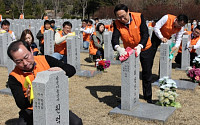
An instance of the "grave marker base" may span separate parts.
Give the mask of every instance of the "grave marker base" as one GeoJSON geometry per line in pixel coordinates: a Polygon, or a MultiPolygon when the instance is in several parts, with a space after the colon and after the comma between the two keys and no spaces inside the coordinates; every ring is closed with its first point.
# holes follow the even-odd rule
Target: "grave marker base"
{"type": "Polygon", "coordinates": [[[8,88],[4,88],[6,89],[1,89],[0,92],[0,94],[11,95],[12,96],[11,90],[8,88]]]}
{"type": "Polygon", "coordinates": [[[139,102],[139,103],[132,111],[122,110],[121,111],[121,106],[119,106],[110,111],[109,114],[120,114],[132,116],[147,120],[156,120],[164,122],[168,119],[170,115],[174,112],[176,108],[172,107],[168,107],[158,106],[153,104],[143,103],[139,102]]]}
{"type": "Polygon", "coordinates": [[[80,52],[83,53],[89,53],[89,50],[80,49],[80,52]]]}
{"type": "MultiPolygon", "coordinates": [[[[178,89],[188,90],[186,89],[194,90],[198,84],[199,83],[195,83],[190,81],[178,80],[174,80],[176,83],[178,89]]],[[[152,83],[152,85],[156,86],[160,85],[159,84],[157,80],[156,82],[152,83]]]]}
{"type": "Polygon", "coordinates": [[[83,77],[93,77],[98,74],[101,74],[102,72],[102,71],[88,70],[80,70],[82,71],[77,71],[76,75],[83,77]]]}

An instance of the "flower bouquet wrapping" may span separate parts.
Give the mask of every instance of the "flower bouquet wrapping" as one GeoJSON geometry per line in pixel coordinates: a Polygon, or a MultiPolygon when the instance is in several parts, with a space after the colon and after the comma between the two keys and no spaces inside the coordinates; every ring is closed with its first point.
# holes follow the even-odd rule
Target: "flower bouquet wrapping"
{"type": "Polygon", "coordinates": [[[176,99],[178,95],[176,92],[176,87],[177,89],[176,82],[174,80],[167,78],[169,77],[164,77],[160,79],[159,80],[159,84],[160,90],[158,91],[158,95],[159,101],[156,103],[159,105],[168,107],[169,106],[173,107],[180,108],[181,106],[179,102],[176,102],[176,99]]]}
{"type": "Polygon", "coordinates": [[[102,71],[103,71],[108,68],[109,68],[110,64],[110,60],[102,59],[104,60],[100,59],[97,59],[95,63],[95,65],[97,68],[97,70],[102,71]]]}
{"type": "Polygon", "coordinates": [[[193,65],[194,63],[193,67],[187,67],[186,73],[187,75],[193,82],[198,83],[200,84],[200,55],[196,57],[195,57],[193,61],[193,65]]]}

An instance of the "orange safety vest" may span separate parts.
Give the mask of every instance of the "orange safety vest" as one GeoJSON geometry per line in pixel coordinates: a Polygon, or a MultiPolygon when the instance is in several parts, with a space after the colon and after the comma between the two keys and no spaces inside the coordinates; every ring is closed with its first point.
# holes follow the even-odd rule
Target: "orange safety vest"
{"type": "MultiPolygon", "coordinates": [[[[121,35],[121,38],[123,42],[124,48],[131,47],[132,49],[137,46],[140,42],[141,38],[140,33],[141,17],[141,13],[131,12],[130,11],[132,19],[132,20],[129,25],[129,28],[128,28],[118,20],[115,20],[116,27],[119,31],[121,35]]],[[[142,51],[144,51],[150,48],[152,44],[150,40],[150,39],[149,37],[145,48],[142,49],[142,51]]]]}
{"type": "MultiPolygon", "coordinates": [[[[89,43],[90,39],[91,34],[86,34],[88,33],[83,32],[83,41],[88,41],[89,43]]],[[[91,29],[93,27],[91,26],[87,26],[86,25],[85,30],[88,28],[91,29]]]]}
{"type": "Polygon", "coordinates": [[[155,26],[155,22],[150,22],[148,25],[148,27],[154,27],[155,26]]]}
{"type": "Polygon", "coordinates": [[[111,28],[111,25],[105,25],[105,28],[109,30],[107,31],[109,31],[113,32],[114,28],[113,25],[111,28]]]}
{"type": "Polygon", "coordinates": [[[39,52],[38,48],[34,48],[33,51],[34,52],[39,52]]]}
{"type": "MultiPolygon", "coordinates": [[[[28,76],[30,78],[31,82],[34,80],[38,72],[41,72],[49,69],[50,67],[45,58],[45,56],[34,56],[34,59],[36,64],[33,70],[33,72],[24,72],[16,66],[14,70],[9,74],[13,76],[17,79],[18,83],[19,81],[22,85],[22,89],[25,97],[27,97],[26,90],[27,90],[24,86],[25,81],[25,77],[28,76]]],[[[26,108],[32,110],[33,110],[33,109],[32,105],[31,107],[26,108]]]]}
{"type": "MultiPolygon", "coordinates": [[[[190,44],[192,45],[196,45],[196,43],[200,40],[200,36],[195,38],[194,38],[190,40],[190,44]]],[[[182,42],[181,44],[178,51],[180,53],[182,53],[182,42]]],[[[196,52],[196,49],[190,49],[192,50],[189,52],[194,53],[196,52]]],[[[187,31],[188,35],[191,35],[192,33],[192,31],[187,31]]]]}
{"type": "Polygon", "coordinates": [[[20,19],[24,19],[24,15],[22,14],[20,14],[20,19]]]}
{"type": "Polygon", "coordinates": [[[174,28],[174,22],[176,18],[176,16],[168,14],[168,19],[166,23],[162,26],[160,30],[163,36],[164,37],[168,39],[170,39],[171,35],[180,31],[182,29],[180,28],[174,28]]]}
{"type": "MultiPolygon", "coordinates": [[[[96,53],[98,49],[99,48],[95,47],[93,39],[91,37],[89,48],[89,54],[94,55],[96,55],[96,53]]],[[[94,32],[93,35],[96,35],[96,32],[94,32]]],[[[97,37],[98,42],[99,44],[99,39],[97,37]]]]}
{"type": "Polygon", "coordinates": [[[47,20],[48,20],[48,16],[44,16],[44,19],[47,20]]]}
{"type": "Polygon", "coordinates": [[[13,31],[9,30],[8,33],[12,34],[13,31]]]}
{"type": "MultiPolygon", "coordinates": [[[[44,26],[41,26],[41,32],[43,35],[45,31],[44,26]]],[[[41,44],[44,44],[44,38],[41,39],[41,44]]],[[[54,31],[51,27],[50,30],[54,31]]]]}
{"type": "MultiPolygon", "coordinates": [[[[63,42],[59,44],[55,44],[54,51],[55,52],[57,52],[63,55],[67,55],[66,41],[67,40],[63,41],[63,42]]],[[[59,33],[62,38],[63,36],[62,32],[64,32],[62,30],[57,32],[59,33]]]]}
{"type": "Polygon", "coordinates": [[[2,15],[0,15],[0,23],[2,20],[2,15]]]}

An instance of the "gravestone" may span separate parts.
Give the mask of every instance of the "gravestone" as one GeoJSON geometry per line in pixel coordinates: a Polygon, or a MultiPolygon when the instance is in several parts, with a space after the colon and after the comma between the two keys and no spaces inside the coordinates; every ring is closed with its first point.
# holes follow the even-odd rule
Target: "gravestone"
{"type": "Polygon", "coordinates": [[[196,51],[197,55],[200,55],[200,48],[197,48],[196,51]]]}
{"type": "Polygon", "coordinates": [[[169,40],[165,43],[161,43],[160,48],[160,78],[162,78],[168,76],[170,79],[171,77],[172,65],[172,61],[169,57],[169,52],[170,54],[169,49],[169,47],[171,43],[171,40],[169,40]]]}
{"type": "Polygon", "coordinates": [[[11,37],[9,33],[2,33],[4,34],[0,34],[0,52],[1,56],[0,57],[0,66],[6,66],[4,67],[8,66],[5,64],[7,64],[7,60],[8,56],[7,55],[7,51],[8,45],[12,42],[11,37]]]}
{"type": "Polygon", "coordinates": [[[188,31],[191,31],[191,23],[189,23],[187,24],[188,28],[188,31]]]}
{"type": "Polygon", "coordinates": [[[37,33],[36,27],[35,29],[34,24],[32,28],[32,25],[30,29],[32,33],[34,38],[34,42],[36,43],[38,49],[39,47],[39,41],[36,37],[37,33]]]}
{"type": "Polygon", "coordinates": [[[45,30],[44,35],[44,55],[52,55],[54,52],[54,31],[50,30],[45,30]]]}
{"type": "Polygon", "coordinates": [[[80,63],[80,41],[77,36],[71,36],[67,38],[67,63],[73,65],[75,67],[76,71],[76,75],[86,77],[92,77],[96,75],[97,74],[102,73],[99,71],[85,70],[81,70],[80,63]]]}
{"type": "Polygon", "coordinates": [[[110,60],[111,62],[111,64],[120,64],[122,63],[118,60],[114,60],[114,51],[112,47],[111,41],[112,37],[112,32],[111,31],[109,32],[105,32],[103,33],[104,43],[104,57],[106,60],[110,60]]]}
{"type": "Polygon", "coordinates": [[[108,113],[111,114],[120,114],[132,116],[137,117],[142,119],[157,120],[162,121],[166,121],[171,114],[175,111],[175,108],[173,107],[164,107],[146,103],[143,103],[139,102],[139,57],[135,57],[135,56],[133,53],[126,61],[122,62],[121,70],[122,74],[121,82],[121,105],[115,108],[108,113]]]}
{"type": "Polygon", "coordinates": [[[190,40],[190,35],[183,35],[182,42],[182,51],[181,66],[181,70],[186,70],[187,67],[190,66],[190,53],[187,47],[188,40],[189,42],[190,40]]]}
{"type": "Polygon", "coordinates": [[[55,125],[59,124],[64,125],[69,125],[69,103],[68,84],[68,78],[64,73],[63,71],[44,71],[37,73],[36,79],[32,82],[33,88],[34,97],[33,104],[33,123],[36,125],[55,125]]]}
{"type": "Polygon", "coordinates": [[[80,52],[87,53],[89,53],[89,47],[87,50],[83,49],[83,33],[82,31],[81,33],[79,29],[81,28],[75,28],[75,32],[78,37],[78,39],[80,42],[80,52]]]}

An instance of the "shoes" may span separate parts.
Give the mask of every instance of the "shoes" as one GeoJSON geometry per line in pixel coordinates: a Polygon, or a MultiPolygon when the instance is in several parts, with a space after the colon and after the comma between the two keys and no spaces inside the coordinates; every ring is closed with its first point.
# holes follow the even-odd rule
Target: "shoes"
{"type": "Polygon", "coordinates": [[[149,99],[148,101],[147,99],[147,103],[154,104],[156,104],[157,100],[153,100],[149,99]]]}

